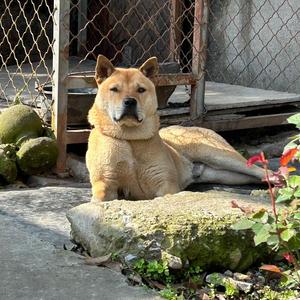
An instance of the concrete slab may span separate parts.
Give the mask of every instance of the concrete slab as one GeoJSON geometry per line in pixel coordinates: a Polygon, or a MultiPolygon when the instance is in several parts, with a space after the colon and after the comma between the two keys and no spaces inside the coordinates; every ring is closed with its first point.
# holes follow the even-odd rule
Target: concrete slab
{"type": "Polygon", "coordinates": [[[215,110],[228,109],[246,107],[264,105],[268,105],[288,103],[300,101],[300,95],[292,93],[282,92],[252,88],[236,85],[212,82],[206,82],[205,100],[205,104],[208,111],[215,110]]]}
{"type": "Polygon", "coordinates": [[[63,249],[65,243],[68,248],[72,247],[69,241],[69,226],[64,213],[72,207],[90,200],[90,189],[86,188],[62,187],[46,187],[41,189],[14,190],[0,192],[0,242],[0,265],[0,298],[8,300],[23,299],[27,300],[44,299],[102,299],[106,300],[127,299],[160,299],[154,292],[145,289],[128,286],[125,279],[122,275],[108,269],[85,265],[77,254],[63,249]]]}

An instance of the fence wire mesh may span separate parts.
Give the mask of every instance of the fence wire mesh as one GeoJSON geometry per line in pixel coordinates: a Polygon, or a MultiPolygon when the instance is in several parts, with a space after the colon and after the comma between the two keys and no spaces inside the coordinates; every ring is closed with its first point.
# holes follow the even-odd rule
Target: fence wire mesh
{"type": "MultiPolygon", "coordinates": [[[[69,72],[86,71],[93,71],[97,54],[105,54],[116,66],[138,66],[150,56],[157,56],[162,64],[172,63],[162,72],[173,73],[191,73],[194,60],[199,62],[199,55],[206,56],[195,48],[194,26],[195,22],[195,0],[158,0],[154,1],[140,0],[71,0],[70,9],[67,13],[70,21],[69,36],[69,72]]],[[[298,0],[209,0],[209,14],[206,71],[206,80],[269,89],[300,93],[300,42],[299,38],[300,28],[300,4],[298,0]]],[[[44,101],[49,101],[49,96],[41,87],[46,83],[53,85],[52,57],[53,53],[53,0],[3,0],[0,4],[0,107],[6,107],[16,99],[35,107],[41,107],[44,101]]],[[[52,109],[48,102],[46,109],[52,109]]]]}
{"type": "Polygon", "coordinates": [[[300,93],[300,87],[300,21],[299,17],[300,11],[300,2],[296,0],[255,0],[251,1],[237,0],[211,0],[208,30],[207,72],[206,76],[207,80],[259,88],[300,93]]]}
{"type": "Polygon", "coordinates": [[[70,67],[70,72],[86,69],[80,65],[88,64],[89,59],[95,61],[98,54],[102,54],[108,57],[116,66],[139,66],[148,58],[152,56],[157,56],[160,63],[175,62],[177,66],[174,73],[178,72],[191,72],[192,66],[194,10],[195,4],[195,0],[158,0],[154,1],[140,0],[131,1],[127,0],[122,1],[114,0],[98,0],[80,1],[72,1],[70,13],[71,22],[70,47],[70,55],[80,57],[79,61],[70,67]]]}
{"type": "Polygon", "coordinates": [[[28,0],[24,1],[18,0],[4,0],[0,2],[0,108],[6,107],[15,101],[20,101],[25,104],[38,108],[42,105],[42,99],[46,98],[46,94],[40,97],[43,92],[39,87],[47,83],[52,83],[52,62],[53,32],[53,3],[49,0],[28,0]]]}

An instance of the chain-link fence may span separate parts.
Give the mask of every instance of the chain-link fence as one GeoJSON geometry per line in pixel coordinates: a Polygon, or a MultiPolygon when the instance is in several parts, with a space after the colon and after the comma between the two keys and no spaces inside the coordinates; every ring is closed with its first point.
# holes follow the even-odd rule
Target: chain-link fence
{"type": "Polygon", "coordinates": [[[192,71],[193,30],[194,20],[195,1],[191,0],[158,0],[154,1],[140,0],[131,1],[127,0],[122,1],[116,0],[99,0],[79,1],[77,0],[71,5],[70,16],[73,21],[71,22],[70,49],[70,55],[75,55],[81,58],[79,64],[75,66],[69,71],[76,71],[76,67],[81,64],[90,59],[95,60],[98,54],[102,54],[108,57],[116,66],[137,66],[142,64],[145,60],[151,56],[158,56],[160,63],[174,62],[178,64],[178,72],[183,72],[187,73],[192,71]]]}
{"type": "Polygon", "coordinates": [[[240,0],[211,0],[208,30],[208,39],[207,80],[273,90],[300,93],[300,1],[294,0],[254,0],[250,1],[240,0]]]}
{"type": "Polygon", "coordinates": [[[39,97],[44,92],[39,87],[46,83],[52,83],[52,60],[53,38],[53,1],[47,0],[30,1],[12,0],[3,0],[0,4],[0,104],[0,108],[5,108],[15,101],[20,101],[25,104],[38,108],[42,106],[42,99],[47,96],[39,97]]]}
{"type": "MultiPolygon", "coordinates": [[[[300,56],[299,45],[300,21],[299,23],[300,4],[298,0],[158,0],[154,1],[136,0],[3,0],[0,5],[0,109],[9,105],[14,101],[19,101],[37,108],[46,122],[50,123],[51,119],[60,147],[61,153],[65,152],[66,144],[86,141],[88,135],[86,114],[93,101],[95,93],[95,84],[93,78],[96,58],[100,54],[107,56],[117,67],[140,66],[150,56],[158,56],[162,74],[155,79],[161,109],[160,114],[172,125],[204,115],[204,70],[206,80],[244,86],[298,93],[300,92],[300,56]],[[175,102],[167,102],[171,94],[175,102]]],[[[65,159],[62,153],[60,160],[62,166],[65,159]]]]}

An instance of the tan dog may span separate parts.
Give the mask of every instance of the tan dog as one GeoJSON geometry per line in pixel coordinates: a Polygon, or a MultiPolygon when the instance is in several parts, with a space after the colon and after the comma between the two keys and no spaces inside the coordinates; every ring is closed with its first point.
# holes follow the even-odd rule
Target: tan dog
{"type": "Polygon", "coordinates": [[[97,61],[95,78],[98,86],[98,92],[94,104],[89,113],[89,121],[94,127],[90,135],[86,159],[93,191],[93,198],[102,201],[112,200],[122,197],[128,199],[150,199],[155,197],[179,192],[194,182],[210,182],[228,184],[245,184],[260,181],[263,177],[263,170],[255,166],[251,168],[246,168],[246,160],[227,143],[223,138],[212,131],[205,128],[173,126],[159,130],[159,118],[157,114],[157,100],[154,85],[150,79],[158,73],[158,64],[156,58],[149,58],[139,69],[131,68],[127,69],[115,68],[107,58],[100,55],[97,61]]]}

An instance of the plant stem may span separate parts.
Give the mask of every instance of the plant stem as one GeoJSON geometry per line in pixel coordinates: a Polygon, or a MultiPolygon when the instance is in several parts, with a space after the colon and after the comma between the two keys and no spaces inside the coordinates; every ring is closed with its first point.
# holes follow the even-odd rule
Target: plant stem
{"type": "Polygon", "coordinates": [[[268,167],[267,163],[265,163],[263,164],[264,168],[266,177],[266,180],[268,184],[268,188],[271,199],[273,213],[275,218],[275,222],[277,226],[278,221],[278,217],[276,207],[275,196],[271,184],[268,172],[268,167]]]}

